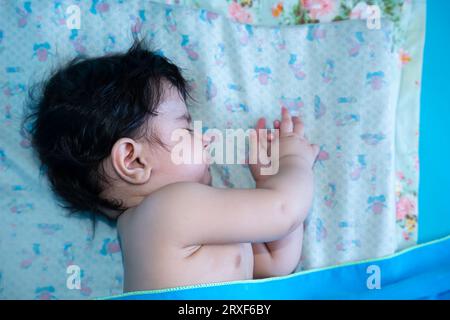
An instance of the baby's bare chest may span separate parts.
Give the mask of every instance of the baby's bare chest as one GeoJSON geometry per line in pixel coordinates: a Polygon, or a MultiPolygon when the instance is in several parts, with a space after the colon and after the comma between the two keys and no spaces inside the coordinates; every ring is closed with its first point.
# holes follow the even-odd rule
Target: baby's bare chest
{"type": "Polygon", "coordinates": [[[252,247],[251,243],[240,243],[238,244],[212,245],[191,246],[193,247],[186,248],[186,257],[184,260],[186,267],[190,266],[197,269],[207,277],[218,276],[222,275],[231,280],[253,279],[253,266],[254,260],[252,247]]]}

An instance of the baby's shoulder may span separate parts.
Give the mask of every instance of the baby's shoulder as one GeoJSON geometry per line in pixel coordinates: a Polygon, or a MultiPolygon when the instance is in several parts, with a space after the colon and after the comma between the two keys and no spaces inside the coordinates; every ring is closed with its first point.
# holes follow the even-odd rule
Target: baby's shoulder
{"type": "Polygon", "coordinates": [[[152,234],[154,238],[159,238],[173,243],[178,237],[183,228],[184,217],[189,216],[199,211],[199,204],[204,194],[205,186],[197,183],[187,182],[181,182],[168,185],[153,192],[149,195],[138,205],[127,210],[119,219],[119,232],[128,234],[134,237],[138,234],[152,234]]]}
{"type": "Polygon", "coordinates": [[[191,208],[195,208],[201,198],[207,197],[208,193],[212,191],[212,187],[193,182],[176,182],[163,187],[153,192],[144,199],[139,205],[135,207],[135,213],[139,213],[141,215],[148,215],[157,216],[162,215],[167,218],[170,218],[171,214],[180,210],[188,210],[191,208]]]}

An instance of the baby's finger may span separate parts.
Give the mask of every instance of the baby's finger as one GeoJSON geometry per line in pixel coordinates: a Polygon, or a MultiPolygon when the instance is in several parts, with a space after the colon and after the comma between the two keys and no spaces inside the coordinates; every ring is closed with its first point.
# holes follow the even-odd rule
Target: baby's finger
{"type": "Polygon", "coordinates": [[[266,119],[264,117],[260,117],[262,118],[259,118],[255,127],[257,129],[261,129],[265,128],[266,124],[266,119]]]}
{"type": "Polygon", "coordinates": [[[293,127],[293,125],[291,117],[287,108],[283,107],[282,108],[282,118],[280,127],[281,135],[286,135],[290,133],[292,133],[293,127]]]}
{"type": "Polygon", "coordinates": [[[252,130],[250,130],[249,135],[249,161],[251,164],[255,164],[257,163],[258,155],[258,139],[256,131],[252,130]]]}
{"type": "Polygon", "coordinates": [[[266,124],[266,121],[264,117],[260,118],[259,118],[255,127],[256,133],[256,135],[259,142],[260,139],[260,135],[261,129],[264,129],[266,124]]]}
{"type": "Polygon", "coordinates": [[[271,151],[272,147],[271,149],[272,144],[271,140],[268,139],[267,146],[267,154],[269,158],[271,155],[271,151]]]}
{"type": "Polygon", "coordinates": [[[304,125],[302,121],[301,121],[299,117],[295,116],[292,117],[293,126],[294,124],[293,132],[297,134],[301,137],[304,137],[304,125]]]}
{"type": "Polygon", "coordinates": [[[280,129],[280,121],[278,120],[274,120],[273,125],[275,129],[280,129]]]}
{"type": "Polygon", "coordinates": [[[267,129],[268,130],[267,133],[267,139],[270,143],[271,142],[275,139],[275,135],[273,131],[272,133],[273,130],[267,129]]]}
{"type": "Polygon", "coordinates": [[[266,127],[266,119],[262,117],[262,118],[259,119],[256,126],[258,139],[262,139],[265,138],[268,142],[272,141],[274,138],[274,134],[267,128],[266,127]],[[263,137],[262,138],[261,133],[265,133],[266,134],[265,137],[263,137]]]}
{"type": "Polygon", "coordinates": [[[255,147],[256,149],[261,148],[266,151],[268,142],[267,130],[268,129],[264,128],[266,120],[264,118],[260,118],[257,123],[254,130],[250,130],[250,141],[255,147]]]}

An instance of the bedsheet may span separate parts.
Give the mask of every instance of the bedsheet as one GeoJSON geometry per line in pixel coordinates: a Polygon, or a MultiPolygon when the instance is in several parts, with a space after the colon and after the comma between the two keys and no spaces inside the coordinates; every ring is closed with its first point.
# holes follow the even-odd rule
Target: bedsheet
{"type": "MultiPolygon", "coordinates": [[[[122,261],[115,226],[103,219],[98,220],[95,236],[89,218],[67,216],[58,206],[36,161],[31,155],[26,130],[20,130],[22,109],[29,86],[58,64],[78,54],[97,55],[128,48],[133,33],[144,32],[160,49],[160,53],[168,56],[184,68],[199,102],[189,106],[195,120],[202,120],[205,128],[249,128],[261,114],[270,119],[277,116],[281,104],[305,118],[308,138],[321,145],[317,173],[316,198],[306,225],[303,255],[298,271],[386,255],[415,243],[417,234],[417,191],[418,167],[416,151],[421,58],[421,18],[408,16],[408,12],[423,12],[423,1],[409,3],[404,17],[406,34],[401,48],[395,36],[398,22],[388,18],[383,19],[379,30],[369,30],[365,20],[348,20],[298,26],[260,26],[231,21],[220,14],[208,10],[140,1],[110,1],[74,2],[82,11],[81,29],[69,29],[66,24],[68,1],[41,2],[25,1],[14,3],[3,1],[0,19],[0,78],[2,118],[0,129],[0,211],[4,218],[0,234],[0,296],[7,298],[30,298],[45,299],[94,297],[120,293],[122,289],[122,261]],[[69,265],[81,266],[81,290],[69,290],[66,285],[69,265]]],[[[243,165],[214,165],[214,185],[218,187],[253,187],[247,166],[243,165]]]]}

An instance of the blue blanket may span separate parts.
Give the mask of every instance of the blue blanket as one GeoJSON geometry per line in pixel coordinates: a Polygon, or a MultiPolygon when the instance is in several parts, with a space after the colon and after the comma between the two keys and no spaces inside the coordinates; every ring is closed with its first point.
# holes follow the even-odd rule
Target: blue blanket
{"type": "Polygon", "coordinates": [[[151,300],[174,299],[281,299],[450,299],[450,236],[443,239],[420,245],[389,257],[311,271],[297,273],[289,276],[269,279],[243,281],[178,288],[130,293],[106,299],[146,299],[151,300]]]}

